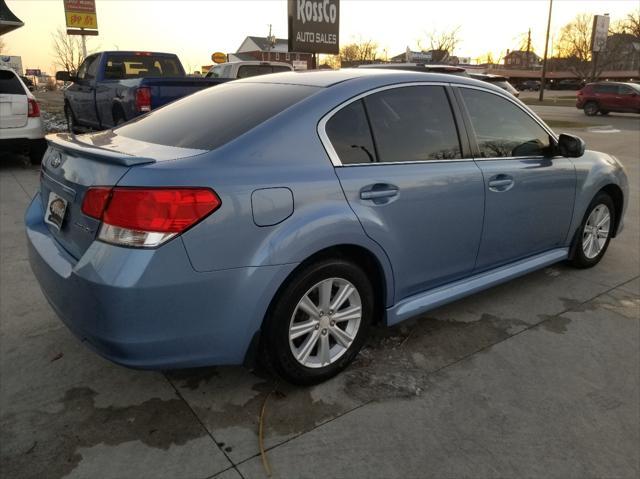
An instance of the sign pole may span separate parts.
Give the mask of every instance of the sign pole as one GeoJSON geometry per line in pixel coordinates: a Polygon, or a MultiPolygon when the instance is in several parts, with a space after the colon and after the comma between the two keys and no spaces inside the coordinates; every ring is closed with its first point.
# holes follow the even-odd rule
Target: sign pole
{"type": "Polygon", "coordinates": [[[86,42],[86,38],[84,34],[84,28],[81,28],[82,49],[83,53],[83,59],[87,57],[86,42]]]}

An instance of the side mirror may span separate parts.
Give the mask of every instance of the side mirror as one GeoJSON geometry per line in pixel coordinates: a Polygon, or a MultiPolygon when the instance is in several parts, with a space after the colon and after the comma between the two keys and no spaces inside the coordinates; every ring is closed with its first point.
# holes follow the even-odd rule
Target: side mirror
{"type": "Polygon", "coordinates": [[[580,157],[584,154],[586,146],[585,142],[580,138],[576,136],[567,134],[560,134],[558,141],[557,147],[559,154],[565,157],[573,158],[580,157]]]}
{"type": "Polygon", "coordinates": [[[75,81],[75,76],[73,76],[70,72],[66,71],[58,71],[55,76],[56,80],[61,81],[67,82],[71,82],[75,81]]]}

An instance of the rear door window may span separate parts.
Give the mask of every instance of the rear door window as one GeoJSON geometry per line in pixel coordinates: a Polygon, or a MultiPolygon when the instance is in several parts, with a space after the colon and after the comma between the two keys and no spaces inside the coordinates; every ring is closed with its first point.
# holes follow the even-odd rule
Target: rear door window
{"type": "Polygon", "coordinates": [[[542,156],[548,152],[551,140],[549,134],[530,116],[510,101],[496,94],[468,88],[461,88],[461,92],[472,123],[481,157],[486,158],[542,156]]]}
{"type": "Polygon", "coordinates": [[[597,93],[610,94],[617,94],[618,89],[618,85],[609,85],[599,84],[601,85],[595,85],[593,90],[597,93]]]}
{"type": "Polygon", "coordinates": [[[369,117],[380,162],[408,162],[457,159],[462,157],[459,139],[451,107],[443,86],[411,86],[391,89],[372,94],[365,98],[365,104],[369,117]]]}
{"type": "Polygon", "coordinates": [[[288,85],[265,83],[253,83],[231,82],[206,89],[178,100],[130,122],[114,130],[116,134],[151,143],[187,148],[207,150],[214,149],[232,140],[316,92],[319,88],[299,85],[288,85]]]}
{"type": "Polygon", "coordinates": [[[357,100],[338,111],[330,118],[326,125],[325,130],[342,164],[348,164],[371,163],[376,161],[375,150],[371,133],[362,100],[357,100]]]}
{"type": "Polygon", "coordinates": [[[0,70],[0,94],[26,95],[25,89],[23,87],[17,76],[11,71],[7,70],[0,70]]]}

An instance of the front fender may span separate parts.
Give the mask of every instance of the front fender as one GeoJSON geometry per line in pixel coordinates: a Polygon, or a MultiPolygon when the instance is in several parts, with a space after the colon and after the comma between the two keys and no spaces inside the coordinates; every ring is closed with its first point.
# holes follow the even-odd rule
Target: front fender
{"type": "Polygon", "coordinates": [[[566,243],[570,244],[585,215],[589,205],[597,193],[609,185],[615,185],[622,191],[623,205],[617,224],[617,229],[614,235],[621,231],[622,227],[624,214],[628,203],[628,180],[622,164],[614,157],[604,153],[589,150],[581,157],[573,160],[576,171],[576,198],[573,216],[566,243]]]}

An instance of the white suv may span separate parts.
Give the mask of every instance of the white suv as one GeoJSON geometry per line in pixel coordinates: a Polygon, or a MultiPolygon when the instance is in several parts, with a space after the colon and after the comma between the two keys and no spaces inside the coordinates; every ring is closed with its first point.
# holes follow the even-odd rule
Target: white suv
{"type": "Polygon", "coordinates": [[[35,98],[16,73],[12,69],[0,66],[0,152],[14,152],[28,154],[32,164],[39,164],[46,149],[46,141],[44,137],[44,129],[39,106],[35,98]]]}

